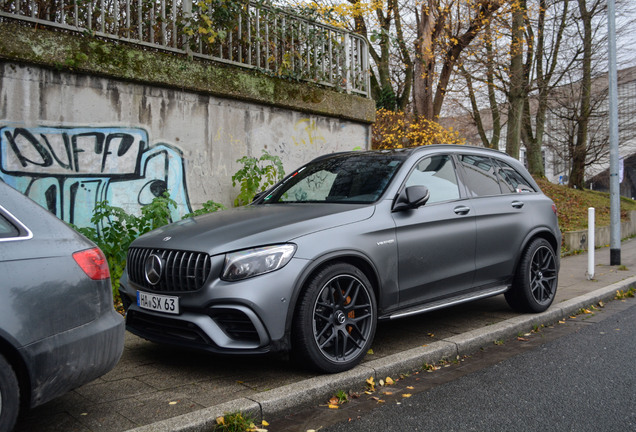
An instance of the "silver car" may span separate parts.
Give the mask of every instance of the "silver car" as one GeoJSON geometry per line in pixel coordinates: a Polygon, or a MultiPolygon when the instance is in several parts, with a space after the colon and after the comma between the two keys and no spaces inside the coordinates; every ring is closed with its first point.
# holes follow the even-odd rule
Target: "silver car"
{"type": "Polygon", "coordinates": [[[0,431],[12,431],[21,406],[35,407],[108,372],[116,365],[122,353],[124,344],[124,318],[115,311],[107,262],[100,249],[46,210],[0,180],[0,343],[0,431]]]}
{"type": "Polygon", "coordinates": [[[264,353],[291,349],[293,356],[321,371],[333,373],[350,369],[361,361],[371,345],[378,320],[394,319],[503,293],[511,307],[519,311],[540,312],[548,308],[556,294],[561,239],[555,204],[542,193],[522,164],[500,152],[464,146],[429,146],[411,149],[333,154],[318,158],[295,171],[247,206],[184,220],[156,230],[137,239],[128,251],[127,269],[119,288],[127,310],[126,329],[151,341],[221,353],[264,353]]]}

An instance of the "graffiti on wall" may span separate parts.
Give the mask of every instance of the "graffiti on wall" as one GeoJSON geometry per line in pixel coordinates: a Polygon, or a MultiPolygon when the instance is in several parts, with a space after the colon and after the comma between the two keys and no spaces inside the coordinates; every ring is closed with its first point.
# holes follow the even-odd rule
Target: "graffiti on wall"
{"type": "Polygon", "coordinates": [[[166,143],[157,143],[150,147],[147,132],[140,128],[100,127],[37,127],[5,126],[0,128],[0,176],[5,182],[29,197],[65,221],[80,226],[89,226],[93,210],[97,202],[107,200],[110,205],[120,207],[130,213],[139,214],[142,207],[167,190],[178,207],[172,210],[172,220],[178,220],[191,211],[186,186],[183,156],[179,149],[166,143]]]}

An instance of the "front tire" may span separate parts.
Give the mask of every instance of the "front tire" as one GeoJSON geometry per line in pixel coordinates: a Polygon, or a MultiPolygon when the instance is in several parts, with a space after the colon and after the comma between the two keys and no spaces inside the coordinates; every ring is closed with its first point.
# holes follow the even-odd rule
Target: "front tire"
{"type": "Polygon", "coordinates": [[[555,297],[558,283],[558,272],[556,255],[550,243],[542,238],[535,238],[528,246],[522,255],[512,286],[505,294],[508,304],[514,309],[521,312],[532,312],[537,313],[545,311],[552,303],[555,297]]]}
{"type": "Polygon", "coordinates": [[[9,431],[13,430],[18,416],[20,404],[20,393],[17,379],[12,367],[0,353],[0,431],[9,431]]]}
{"type": "Polygon", "coordinates": [[[351,369],[359,363],[366,354],[371,345],[375,333],[377,317],[375,296],[368,278],[355,266],[345,263],[335,263],[327,266],[321,270],[309,281],[300,297],[292,329],[292,348],[296,357],[313,368],[326,373],[336,373],[351,369]]]}

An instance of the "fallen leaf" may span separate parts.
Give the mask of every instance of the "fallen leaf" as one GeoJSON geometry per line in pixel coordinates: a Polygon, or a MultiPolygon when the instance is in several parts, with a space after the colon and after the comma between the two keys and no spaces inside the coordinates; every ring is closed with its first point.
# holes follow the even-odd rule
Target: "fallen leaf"
{"type": "Polygon", "coordinates": [[[406,388],[410,390],[413,390],[415,388],[412,386],[407,386],[406,388]]]}
{"type": "Polygon", "coordinates": [[[394,380],[390,377],[387,377],[385,380],[386,385],[392,385],[394,384],[394,380]]]}
{"type": "Polygon", "coordinates": [[[175,405],[179,402],[177,401],[173,401],[169,402],[169,405],[175,405]]]}
{"type": "Polygon", "coordinates": [[[529,341],[529,339],[522,337],[517,337],[517,340],[520,341],[529,341]]]}
{"type": "Polygon", "coordinates": [[[269,423],[267,421],[263,420],[262,421],[262,426],[269,426],[269,423]]]}
{"type": "Polygon", "coordinates": [[[432,338],[434,338],[435,335],[432,333],[428,333],[428,336],[432,338]]]}
{"type": "Polygon", "coordinates": [[[87,416],[89,414],[87,413],[82,413],[79,415],[83,416],[87,416]]]}
{"type": "Polygon", "coordinates": [[[405,398],[409,398],[413,395],[409,394],[402,394],[402,397],[405,398]]]}
{"type": "Polygon", "coordinates": [[[383,394],[388,395],[393,395],[393,392],[387,391],[385,392],[383,392],[383,394]]]}
{"type": "Polygon", "coordinates": [[[225,425],[224,417],[222,416],[216,418],[216,423],[219,425],[225,425]]]}
{"type": "Polygon", "coordinates": [[[367,352],[368,355],[373,355],[374,353],[373,349],[369,349],[367,352]]]}
{"type": "Polygon", "coordinates": [[[339,405],[331,404],[329,404],[328,407],[330,409],[339,409],[339,405]]]}
{"type": "Polygon", "coordinates": [[[329,404],[332,405],[337,405],[339,402],[338,398],[334,396],[335,397],[333,397],[329,400],[329,404]]]}
{"type": "Polygon", "coordinates": [[[567,322],[565,320],[561,320],[560,319],[559,324],[564,324],[567,322]]]}
{"type": "Polygon", "coordinates": [[[381,387],[385,385],[383,384],[385,384],[383,380],[381,379],[378,384],[380,385],[378,386],[382,386],[381,387]]]}

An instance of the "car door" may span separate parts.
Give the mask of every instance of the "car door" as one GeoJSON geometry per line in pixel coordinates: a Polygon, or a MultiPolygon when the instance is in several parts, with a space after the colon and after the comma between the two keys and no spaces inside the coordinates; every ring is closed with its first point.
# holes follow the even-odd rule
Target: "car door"
{"type": "Polygon", "coordinates": [[[526,210],[524,198],[524,192],[534,191],[511,166],[494,158],[480,155],[460,155],[458,158],[466,185],[473,197],[471,200],[476,220],[475,286],[495,286],[509,283],[514,272],[514,266],[522,243],[528,231],[526,210]]]}
{"type": "Polygon", "coordinates": [[[396,227],[396,235],[398,246],[398,275],[401,307],[419,303],[454,294],[471,287],[475,265],[474,261],[475,243],[475,218],[470,200],[465,199],[458,182],[453,158],[445,154],[424,157],[418,162],[407,178],[403,187],[423,185],[429,189],[430,197],[426,204],[416,209],[394,212],[393,217],[396,227]]]}

